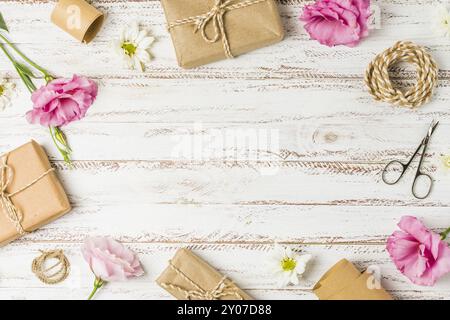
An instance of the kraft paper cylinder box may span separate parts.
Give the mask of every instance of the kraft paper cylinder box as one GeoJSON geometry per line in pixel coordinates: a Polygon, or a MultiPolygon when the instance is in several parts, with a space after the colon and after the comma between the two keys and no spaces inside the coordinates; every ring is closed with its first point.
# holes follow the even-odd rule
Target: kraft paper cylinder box
{"type": "Polygon", "coordinates": [[[1,156],[0,169],[0,246],[5,245],[29,232],[33,231],[63,215],[71,210],[71,206],[64,190],[53,169],[43,148],[34,140],[20,147],[1,156]]]}
{"type": "Polygon", "coordinates": [[[103,13],[98,10],[84,0],[59,0],[54,9],[51,15],[51,21],[60,28],[68,33],[81,42],[86,43],[91,42],[99,31],[103,23],[104,17],[103,13]]]}
{"type": "Polygon", "coordinates": [[[284,32],[276,2],[271,0],[161,0],[167,20],[167,26],[171,35],[179,66],[186,68],[191,68],[227,58],[235,57],[244,53],[279,42],[284,38],[284,32]]]}
{"type": "Polygon", "coordinates": [[[313,291],[320,300],[392,300],[392,298],[379,284],[374,286],[374,282],[369,278],[373,275],[366,272],[362,273],[350,262],[347,260],[343,259],[333,266],[330,270],[326,272],[313,289],[313,291]]]}
{"type": "Polygon", "coordinates": [[[156,281],[160,286],[166,290],[176,298],[182,300],[252,300],[252,298],[238,287],[229,279],[225,277],[203,260],[187,249],[183,248],[178,250],[174,257],[169,263],[169,265],[156,281]]]}

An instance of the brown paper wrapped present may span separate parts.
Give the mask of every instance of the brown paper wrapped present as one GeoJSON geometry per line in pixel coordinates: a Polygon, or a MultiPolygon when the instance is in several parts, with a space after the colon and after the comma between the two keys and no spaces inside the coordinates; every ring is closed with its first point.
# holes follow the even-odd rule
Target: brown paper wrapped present
{"type": "Polygon", "coordinates": [[[71,207],[63,188],[54,171],[43,148],[36,141],[32,141],[0,157],[0,246],[5,245],[25,234],[33,231],[70,211],[71,207]]]}
{"type": "Polygon", "coordinates": [[[392,300],[392,297],[380,286],[374,285],[370,278],[372,275],[367,272],[361,273],[352,263],[347,260],[343,259],[336,264],[328,271],[325,274],[314,287],[313,291],[320,300],[392,300]]]}
{"type": "Polygon", "coordinates": [[[284,32],[275,0],[161,0],[166,16],[169,29],[175,49],[179,66],[186,68],[191,68],[227,58],[231,58],[256,49],[276,43],[282,40],[284,36],[284,32]]]}
{"type": "Polygon", "coordinates": [[[252,300],[252,298],[239,288],[230,280],[221,274],[212,267],[189,250],[184,248],[177,251],[173,259],[169,261],[169,265],[156,281],[161,287],[165,289],[176,298],[182,300],[252,300]]]}
{"type": "Polygon", "coordinates": [[[51,14],[51,21],[56,25],[79,41],[85,43],[90,43],[99,31],[103,23],[104,17],[103,13],[98,10],[84,0],[59,0],[51,14]]]}

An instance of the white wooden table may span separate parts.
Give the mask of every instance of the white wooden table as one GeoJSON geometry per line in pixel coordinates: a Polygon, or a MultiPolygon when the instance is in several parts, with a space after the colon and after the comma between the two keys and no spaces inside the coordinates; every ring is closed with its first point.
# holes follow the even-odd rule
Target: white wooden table
{"type": "MultiPolygon", "coordinates": [[[[97,80],[100,85],[99,98],[85,119],[66,128],[74,153],[74,169],[67,168],[53,148],[46,129],[27,124],[23,114],[31,107],[29,95],[16,77],[20,90],[13,106],[0,114],[0,151],[6,151],[34,138],[46,147],[75,207],[70,214],[0,250],[0,299],[83,299],[90,293],[93,279],[80,254],[81,243],[88,235],[111,235],[139,253],[147,273],[144,277],[121,284],[110,284],[98,293],[97,299],[166,299],[170,296],[154,282],[178,247],[188,246],[258,299],[315,299],[310,288],[330,266],[342,258],[350,259],[362,268],[372,265],[381,267],[384,286],[398,299],[450,299],[450,277],[444,278],[433,288],[414,286],[396,270],[385,249],[385,241],[402,215],[417,215],[438,233],[450,224],[450,172],[442,164],[442,157],[450,152],[450,40],[435,38],[429,30],[430,13],[437,0],[384,0],[376,2],[382,9],[382,27],[356,48],[328,48],[308,39],[297,18],[305,0],[283,0],[278,4],[288,36],[283,42],[238,58],[187,71],[178,68],[159,1],[97,0],[93,3],[109,15],[104,28],[91,45],[81,45],[50,23],[49,17],[54,1],[8,0],[0,2],[0,8],[10,28],[12,37],[29,56],[58,75],[84,74],[97,80]],[[376,55],[397,40],[412,40],[429,48],[441,67],[439,87],[433,102],[416,111],[401,109],[373,102],[365,90],[362,78],[366,65],[376,55]],[[430,198],[419,202],[410,193],[412,171],[401,185],[390,187],[383,184],[380,174],[384,164],[393,158],[406,158],[419,142],[434,117],[442,122],[433,139],[424,165],[435,178],[435,187],[430,198]],[[158,39],[152,50],[155,59],[144,74],[123,69],[109,49],[109,44],[123,25],[134,19],[148,27],[158,39]],[[278,289],[266,269],[267,256],[274,242],[284,243],[315,257],[299,286],[278,289]],[[40,249],[64,248],[73,266],[69,280],[57,286],[44,286],[30,271],[31,262],[40,249]],[[263,142],[222,146],[200,140],[216,133],[220,138],[239,132],[268,134],[275,141],[267,147],[263,142]],[[177,151],[180,141],[200,141],[201,157],[184,159],[177,151]]],[[[0,71],[13,73],[10,64],[2,57],[0,61],[0,71]]],[[[415,73],[402,69],[402,75],[412,82],[415,73]]]]}

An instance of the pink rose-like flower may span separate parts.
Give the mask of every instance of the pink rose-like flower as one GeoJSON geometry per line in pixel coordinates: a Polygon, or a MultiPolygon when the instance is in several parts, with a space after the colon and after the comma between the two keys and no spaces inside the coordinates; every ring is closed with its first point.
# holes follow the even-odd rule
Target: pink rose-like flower
{"type": "Polygon", "coordinates": [[[41,87],[32,94],[33,109],[25,114],[29,123],[39,123],[44,126],[58,127],[66,125],[73,121],[82,119],[86,114],[87,111],[96,99],[98,88],[95,82],[83,76],[73,75],[73,78],[61,78],[50,81],[47,85],[41,87]]]}
{"type": "Polygon", "coordinates": [[[401,231],[395,231],[388,239],[386,248],[397,268],[414,283],[419,285],[432,286],[441,277],[450,271],[450,249],[447,243],[441,240],[441,236],[427,229],[417,218],[409,216],[403,216],[398,225],[401,231]]]}
{"type": "Polygon", "coordinates": [[[311,5],[306,5],[300,18],[301,21],[305,22],[305,28],[312,39],[314,39],[327,46],[344,45],[352,47],[358,44],[362,38],[368,36],[368,27],[367,22],[370,15],[370,0],[319,0],[311,5]]]}
{"type": "Polygon", "coordinates": [[[118,242],[108,237],[93,237],[86,240],[82,248],[83,257],[89,265],[92,271],[97,277],[106,282],[123,281],[133,277],[137,277],[143,275],[144,273],[139,260],[136,254],[118,242]]]}

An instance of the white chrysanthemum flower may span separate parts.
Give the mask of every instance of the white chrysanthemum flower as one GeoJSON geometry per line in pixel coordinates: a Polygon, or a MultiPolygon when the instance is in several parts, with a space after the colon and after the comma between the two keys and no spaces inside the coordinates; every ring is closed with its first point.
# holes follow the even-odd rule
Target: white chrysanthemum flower
{"type": "Polygon", "coordinates": [[[270,266],[271,270],[275,276],[279,287],[284,287],[290,284],[298,285],[299,281],[299,277],[305,272],[307,263],[313,257],[310,255],[299,255],[295,253],[289,248],[284,247],[278,244],[276,244],[273,251],[271,255],[270,266]]]}
{"type": "Polygon", "coordinates": [[[151,45],[154,41],[154,37],[148,36],[148,30],[140,29],[137,22],[135,22],[124,28],[121,33],[119,38],[113,42],[113,47],[115,51],[121,58],[127,68],[144,70],[147,63],[151,60],[151,56],[148,50],[151,45]]]}
{"type": "Polygon", "coordinates": [[[11,99],[14,97],[15,93],[15,84],[8,78],[0,78],[0,111],[4,110],[5,108],[10,106],[11,102],[11,99]]]}
{"type": "Polygon", "coordinates": [[[446,6],[442,4],[438,4],[436,7],[434,14],[433,20],[432,27],[433,32],[440,36],[445,37],[450,37],[450,14],[447,6],[446,6]]]}

